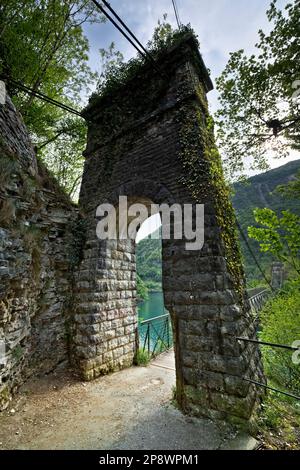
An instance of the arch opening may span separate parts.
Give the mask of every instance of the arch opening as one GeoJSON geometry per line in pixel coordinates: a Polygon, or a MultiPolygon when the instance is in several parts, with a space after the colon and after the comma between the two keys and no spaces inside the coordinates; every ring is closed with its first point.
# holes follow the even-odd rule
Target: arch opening
{"type": "Polygon", "coordinates": [[[137,233],[136,241],[137,294],[139,349],[137,353],[138,362],[145,363],[163,353],[166,353],[164,358],[168,361],[169,366],[175,369],[172,320],[169,313],[164,304],[162,269],[162,241],[161,218],[158,213],[145,220],[137,233]]]}

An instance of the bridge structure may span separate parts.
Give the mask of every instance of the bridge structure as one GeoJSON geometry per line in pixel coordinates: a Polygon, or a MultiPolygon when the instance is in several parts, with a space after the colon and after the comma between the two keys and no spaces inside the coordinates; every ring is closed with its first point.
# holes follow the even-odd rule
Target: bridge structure
{"type": "Polygon", "coordinates": [[[170,220],[171,237],[162,240],[162,281],[165,307],[170,314],[174,344],[176,369],[176,394],[179,406],[185,412],[214,419],[248,420],[260,400],[261,392],[253,383],[244,381],[245,376],[254,381],[265,382],[258,344],[236,341],[236,337],[255,338],[256,332],[245,286],[244,275],[236,235],[234,214],[229,198],[229,192],[224,181],[220,157],[214,142],[213,123],[208,110],[207,94],[213,86],[193,35],[187,34],[157,57],[157,64],[163,75],[155,74],[149,64],[143,64],[129,80],[102,96],[93,96],[84,114],[88,124],[88,138],[79,204],[86,220],[86,239],[81,262],[75,273],[73,360],[85,380],[91,380],[103,374],[131,366],[134,362],[138,347],[137,331],[138,327],[136,289],[135,241],[121,237],[104,240],[97,237],[97,207],[104,202],[118,208],[119,196],[127,196],[129,203],[141,203],[150,208],[151,204],[179,205],[192,204],[193,227],[196,223],[196,204],[204,204],[204,246],[195,250],[187,250],[185,238],[177,240],[170,220]]]}

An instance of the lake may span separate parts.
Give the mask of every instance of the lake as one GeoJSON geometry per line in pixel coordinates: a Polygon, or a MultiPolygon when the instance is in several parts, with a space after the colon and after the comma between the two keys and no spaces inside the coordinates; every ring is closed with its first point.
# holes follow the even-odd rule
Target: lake
{"type": "Polygon", "coordinates": [[[138,312],[139,322],[145,320],[162,315],[168,313],[164,307],[163,292],[150,292],[148,300],[142,301],[138,303],[138,312]]]}
{"type": "Polygon", "coordinates": [[[166,319],[159,319],[155,320],[150,324],[141,325],[141,321],[146,320],[163,315],[168,313],[164,306],[163,296],[163,292],[153,292],[149,294],[149,299],[138,303],[138,310],[139,324],[138,328],[139,334],[140,346],[147,345],[150,350],[156,354],[170,347],[173,341],[170,321],[166,319]],[[147,335],[149,334],[149,339],[147,342],[147,335]]]}

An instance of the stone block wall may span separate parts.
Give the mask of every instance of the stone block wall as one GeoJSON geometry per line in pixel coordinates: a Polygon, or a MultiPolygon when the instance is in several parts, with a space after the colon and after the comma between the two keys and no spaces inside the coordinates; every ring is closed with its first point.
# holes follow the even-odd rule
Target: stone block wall
{"type": "Polygon", "coordinates": [[[0,349],[0,410],[7,406],[10,396],[24,380],[33,373],[49,372],[59,363],[68,358],[68,348],[69,322],[67,313],[72,300],[70,260],[73,256],[70,229],[77,219],[77,210],[66,198],[52,179],[37,161],[35,153],[20,115],[7,96],[6,105],[0,105],[0,349]]]}
{"type": "Polygon", "coordinates": [[[84,252],[84,259],[81,264],[80,271],[75,274],[76,286],[76,294],[75,298],[76,312],[75,318],[76,332],[74,339],[74,343],[76,350],[76,362],[79,366],[85,380],[90,380],[104,374],[132,365],[136,350],[137,336],[137,317],[135,251],[134,243],[126,240],[111,240],[100,243],[94,240],[94,231],[92,231],[84,252]]]}
{"type": "Polygon", "coordinates": [[[136,347],[133,334],[127,339],[132,349],[128,355],[123,343],[128,321],[134,330],[136,324],[135,287],[128,272],[133,271],[133,264],[125,265],[129,275],[124,284],[122,261],[134,252],[126,248],[124,253],[118,253],[119,240],[104,242],[96,237],[96,209],[99,204],[108,202],[118,207],[118,196],[127,196],[131,202],[179,204],[183,210],[184,204],[205,204],[205,242],[202,250],[190,251],[185,248],[186,240],[163,240],[163,288],[166,307],[171,314],[175,344],[177,399],[182,410],[199,416],[204,415],[216,419],[248,419],[259,400],[259,391],[244,378],[264,381],[259,351],[257,345],[237,342],[237,336],[255,337],[255,331],[245,291],[244,277],[237,242],[233,212],[223,177],[220,158],[214,144],[211,120],[208,111],[206,94],[212,86],[193,36],[188,36],[158,59],[158,64],[168,77],[164,79],[155,74],[150,66],[145,65],[133,79],[108,96],[93,98],[85,113],[88,123],[88,140],[85,154],[86,159],[80,197],[80,205],[85,212],[89,229],[84,257],[76,275],[76,334],[74,352],[78,359],[83,377],[91,379],[109,370],[114,370],[132,364],[136,347]],[[113,340],[104,336],[107,329],[113,340]]]}

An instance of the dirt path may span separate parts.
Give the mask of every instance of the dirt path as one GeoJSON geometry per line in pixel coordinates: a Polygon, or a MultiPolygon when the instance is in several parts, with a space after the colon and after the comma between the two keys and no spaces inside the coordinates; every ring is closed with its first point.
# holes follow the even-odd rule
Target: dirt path
{"type": "Polygon", "coordinates": [[[103,377],[88,383],[80,382],[69,369],[62,367],[46,377],[30,380],[20,391],[7,410],[0,414],[0,449],[170,449],[216,449],[223,445],[228,434],[228,430],[219,430],[215,424],[208,420],[198,420],[183,415],[171,404],[172,388],[175,382],[174,361],[172,353],[167,354],[148,367],[135,367],[103,377]]]}

